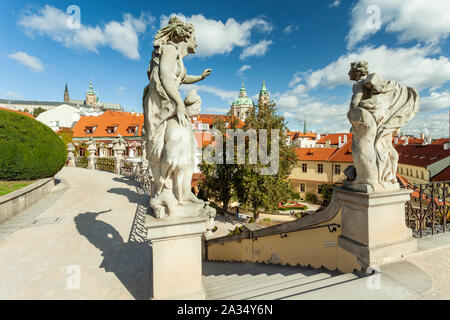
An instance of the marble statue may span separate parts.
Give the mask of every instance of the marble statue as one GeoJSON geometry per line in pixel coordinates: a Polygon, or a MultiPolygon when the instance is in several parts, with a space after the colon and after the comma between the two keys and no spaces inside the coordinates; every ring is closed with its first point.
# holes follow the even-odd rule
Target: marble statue
{"type": "Polygon", "coordinates": [[[352,146],[353,162],[354,166],[346,169],[347,180],[343,181],[345,187],[362,192],[380,192],[400,189],[396,177],[398,158],[398,154],[392,144],[393,133],[408,123],[419,111],[419,96],[415,88],[407,87],[394,80],[385,80],[379,75],[375,73],[369,74],[367,61],[352,62],[349,74],[350,80],[356,81],[353,87],[353,94],[347,116],[352,126],[351,131],[353,133],[352,146]]]}
{"type": "Polygon", "coordinates": [[[149,79],[149,83],[144,90],[143,99],[145,149],[144,153],[149,165],[148,174],[151,181],[150,200],[150,205],[157,218],[191,217],[212,211],[207,202],[199,199],[191,192],[191,183],[194,167],[195,153],[197,146],[190,117],[199,114],[201,106],[201,99],[195,90],[191,90],[183,101],[178,87],[182,84],[191,84],[202,80],[210,75],[212,69],[207,69],[199,76],[187,75],[182,59],[189,54],[194,54],[197,46],[193,24],[182,22],[177,16],[171,16],[168,25],[160,29],[155,36],[153,53],[147,73],[149,79]]]}

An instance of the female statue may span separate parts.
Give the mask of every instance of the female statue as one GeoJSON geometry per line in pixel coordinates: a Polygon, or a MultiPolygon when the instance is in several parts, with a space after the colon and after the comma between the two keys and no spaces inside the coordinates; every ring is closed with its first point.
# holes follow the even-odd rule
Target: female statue
{"type": "Polygon", "coordinates": [[[143,99],[146,157],[149,163],[152,177],[150,204],[154,210],[157,217],[186,215],[183,208],[187,203],[203,205],[203,201],[199,200],[191,191],[191,181],[195,162],[194,158],[196,145],[190,117],[200,112],[201,99],[193,89],[183,102],[179,90],[180,84],[191,84],[202,80],[211,74],[211,69],[207,69],[199,76],[187,75],[182,59],[188,54],[194,54],[197,45],[192,24],[182,22],[175,16],[170,18],[169,24],[158,31],[155,37],[153,54],[148,71],[149,84],[144,91],[143,99]]]}
{"type": "Polygon", "coordinates": [[[344,184],[353,189],[364,192],[385,191],[399,188],[396,179],[396,175],[398,160],[398,154],[392,144],[393,133],[406,124],[416,115],[419,109],[419,98],[416,90],[405,86],[394,80],[386,81],[375,73],[369,74],[367,61],[352,62],[349,74],[350,80],[356,81],[353,87],[353,95],[347,116],[352,126],[353,139],[352,146],[354,169],[345,172],[349,179],[344,184]]]}

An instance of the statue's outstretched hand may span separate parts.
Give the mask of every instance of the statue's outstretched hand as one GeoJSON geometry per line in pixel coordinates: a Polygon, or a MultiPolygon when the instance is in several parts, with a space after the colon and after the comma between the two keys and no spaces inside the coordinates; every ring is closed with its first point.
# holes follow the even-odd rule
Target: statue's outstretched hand
{"type": "Polygon", "coordinates": [[[188,126],[190,120],[187,114],[184,104],[181,105],[181,104],[177,106],[177,110],[176,110],[178,121],[181,126],[188,126]]]}
{"type": "Polygon", "coordinates": [[[205,69],[202,74],[202,79],[204,79],[211,74],[212,69],[205,69]]]}

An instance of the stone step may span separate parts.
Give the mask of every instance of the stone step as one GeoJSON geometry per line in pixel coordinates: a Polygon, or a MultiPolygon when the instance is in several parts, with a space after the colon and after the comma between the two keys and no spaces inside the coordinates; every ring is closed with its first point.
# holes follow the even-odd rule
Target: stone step
{"type": "Polygon", "coordinates": [[[280,279],[285,277],[285,275],[279,273],[277,274],[269,275],[265,274],[253,275],[240,279],[236,279],[233,281],[221,283],[215,285],[208,288],[208,292],[212,295],[222,292],[227,292],[232,289],[243,287],[257,283],[268,281],[270,279],[280,279]]]}
{"type": "Polygon", "coordinates": [[[212,293],[209,296],[210,299],[227,299],[227,298],[240,293],[253,293],[255,290],[270,287],[274,285],[286,282],[290,282],[299,279],[306,278],[307,276],[303,274],[299,273],[289,275],[280,277],[263,278],[259,281],[256,281],[248,283],[245,283],[241,285],[235,285],[234,287],[227,290],[223,290],[222,292],[212,293]]]}
{"type": "Polygon", "coordinates": [[[223,279],[220,281],[218,281],[211,283],[208,281],[205,282],[205,285],[208,290],[208,291],[212,291],[218,288],[223,288],[234,284],[243,282],[249,279],[253,279],[257,277],[256,279],[263,277],[264,278],[268,276],[267,274],[263,273],[262,273],[258,275],[246,274],[242,275],[238,275],[235,277],[223,279]]]}
{"type": "Polygon", "coordinates": [[[236,274],[232,274],[230,275],[215,275],[203,276],[205,281],[205,286],[207,282],[209,284],[217,283],[222,281],[226,281],[226,279],[233,279],[239,276],[236,274]]]}
{"type": "Polygon", "coordinates": [[[225,298],[219,300],[239,300],[255,298],[256,299],[266,299],[270,300],[270,297],[266,298],[262,298],[262,296],[271,294],[282,291],[282,292],[287,289],[295,287],[299,287],[306,284],[311,283],[332,277],[325,273],[318,273],[320,274],[313,275],[306,277],[302,277],[298,279],[285,282],[281,280],[279,283],[275,283],[270,286],[266,286],[261,288],[250,291],[248,291],[244,288],[243,290],[238,293],[230,295],[225,298]]]}
{"type": "MultiPolygon", "coordinates": [[[[358,277],[351,273],[347,273],[349,274],[345,274],[333,277],[329,277],[329,276],[324,279],[318,281],[314,281],[298,285],[299,284],[286,286],[281,290],[276,290],[274,287],[270,288],[271,292],[249,298],[251,300],[265,300],[288,299],[301,299],[298,295],[315,290],[324,288],[330,286],[334,286],[351,280],[358,279],[358,277]]],[[[305,279],[307,280],[313,277],[309,277],[305,279]]]]}

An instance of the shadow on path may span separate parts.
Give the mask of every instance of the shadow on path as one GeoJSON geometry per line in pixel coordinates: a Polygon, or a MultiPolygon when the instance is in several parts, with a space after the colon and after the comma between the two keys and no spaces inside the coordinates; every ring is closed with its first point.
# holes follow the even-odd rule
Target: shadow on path
{"type": "Polygon", "coordinates": [[[148,197],[147,195],[138,193],[127,188],[112,188],[106,191],[109,193],[112,193],[121,195],[127,197],[129,202],[144,206],[145,206],[148,201],[148,197]]]}
{"type": "Polygon", "coordinates": [[[74,219],[78,232],[89,240],[88,241],[101,251],[104,258],[99,268],[104,268],[106,272],[113,272],[135,299],[142,300],[148,300],[150,297],[150,286],[151,248],[147,242],[125,242],[117,230],[109,224],[103,221],[97,220],[98,216],[112,210],[108,210],[95,213],[93,212],[80,213],[74,219]]]}

